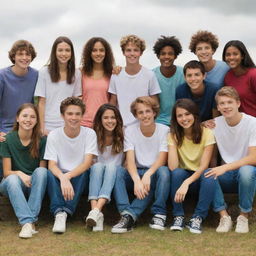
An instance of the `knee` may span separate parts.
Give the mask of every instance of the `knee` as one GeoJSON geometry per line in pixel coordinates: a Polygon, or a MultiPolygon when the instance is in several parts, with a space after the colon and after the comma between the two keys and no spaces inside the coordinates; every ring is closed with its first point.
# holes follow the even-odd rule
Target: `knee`
{"type": "Polygon", "coordinates": [[[248,184],[252,182],[252,181],[255,182],[256,176],[256,168],[254,166],[246,165],[247,166],[243,166],[239,169],[238,174],[238,178],[239,182],[246,184],[248,184]]]}
{"type": "Polygon", "coordinates": [[[122,167],[120,165],[118,168],[117,166],[116,175],[117,179],[123,179],[127,171],[122,167]]]}
{"type": "Polygon", "coordinates": [[[184,169],[180,168],[177,168],[172,171],[171,172],[172,179],[184,179],[186,171],[184,169]]]}
{"type": "Polygon", "coordinates": [[[5,177],[5,181],[7,185],[7,187],[8,187],[12,188],[13,186],[13,188],[16,187],[16,186],[21,184],[21,181],[19,177],[17,176],[19,175],[11,174],[13,175],[9,175],[6,179],[5,177]]]}
{"type": "Polygon", "coordinates": [[[168,168],[169,167],[163,166],[158,169],[156,175],[157,173],[157,178],[165,181],[170,180],[171,174],[171,173],[168,168]]]}
{"type": "Polygon", "coordinates": [[[102,163],[95,163],[90,169],[90,176],[95,175],[101,175],[99,174],[103,173],[103,171],[105,167],[102,163]]]}
{"type": "Polygon", "coordinates": [[[205,174],[211,169],[208,169],[204,170],[200,177],[201,182],[204,181],[202,182],[215,183],[216,181],[216,180],[213,176],[207,177],[205,177],[205,174]]]}
{"type": "Polygon", "coordinates": [[[47,169],[43,167],[40,167],[36,168],[32,175],[33,176],[35,176],[39,178],[46,179],[47,177],[47,169]]]}

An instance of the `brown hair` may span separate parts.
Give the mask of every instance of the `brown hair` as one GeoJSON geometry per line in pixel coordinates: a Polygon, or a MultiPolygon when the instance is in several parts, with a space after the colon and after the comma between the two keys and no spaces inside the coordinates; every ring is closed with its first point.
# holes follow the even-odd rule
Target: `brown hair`
{"type": "Polygon", "coordinates": [[[145,41],[137,36],[135,35],[129,35],[122,37],[120,41],[120,46],[122,50],[123,53],[125,50],[126,45],[130,42],[137,46],[139,48],[140,48],[141,53],[143,53],[146,47],[145,41]]]}
{"type": "Polygon", "coordinates": [[[240,101],[240,98],[238,93],[236,89],[231,86],[225,86],[223,87],[217,91],[217,92],[215,96],[215,100],[218,105],[218,99],[220,96],[224,96],[232,98],[236,100],[236,101],[240,101]]]}
{"type": "Polygon", "coordinates": [[[72,105],[79,106],[81,109],[83,115],[85,112],[85,105],[82,100],[77,97],[71,96],[73,97],[69,97],[65,99],[61,102],[60,109],[61,114],[64,115],[65,112],[68,106],[72,105]]]}

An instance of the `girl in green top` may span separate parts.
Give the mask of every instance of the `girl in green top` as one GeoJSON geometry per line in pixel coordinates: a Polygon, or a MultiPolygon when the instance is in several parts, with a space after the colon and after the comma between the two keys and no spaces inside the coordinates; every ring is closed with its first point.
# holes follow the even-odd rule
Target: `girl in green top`
{"type": "Polygon", "coordinates": [[[47,183],[47,175],[46,162],[43,158],[46,139],[41,137],[39,117],[37,108],[32,104],[26,103],[21,105],[16,115],[16,120],[12,131],[6,135],[6,141],[1,142],[0,153],[3,158],[3,164],[4,178],[0,185],[0,192],[8,196],[12,205],[19,222],[23,226],[19,235],[20,238],[29,238],[36,233],[34,223],[37,221],[41,206],[41,203],[44,196],[47,183]]]}

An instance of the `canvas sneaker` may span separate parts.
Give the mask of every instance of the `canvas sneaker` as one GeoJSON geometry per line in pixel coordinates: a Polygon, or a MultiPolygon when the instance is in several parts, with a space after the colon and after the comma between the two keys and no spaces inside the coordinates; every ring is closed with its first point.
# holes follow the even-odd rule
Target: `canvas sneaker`
{"type": "Polygon", "coordinates": [[[248,218],[244,217],[243,215],[239,215],[237,219],[237,223],[236,225],[235,232],[240,233],[248,233],[249,231],[248,218]]]}
{"type": "Polygon", "coordinates": [[[92,227],[96,226],[97,222],[97,221],[99,217],[100,212],[99,209],[95,208],[91,210],[88,215],[86,219],[86,224],[88,227],[92,227]]]}
{"type": "Polygon", "coordinates": [[[99,231],[103,231],[103,228],[104,216],[102,212],[99,212],[97,220],[95,227],[94,225],[92,231],[96,232],[99,231]]]}
{"type": "Polygon", "coordinates": [[[175,216],[173,220],[173,222],[170,228],[170,230],[177,231],[182,231],[185,225],[185,220],[184,216],[175,216]]]}
{"type": "Polygon", "coordinates": [[[64,211],[60,212],[58,212],[55,216],[55,220],[52,230],[53,233],[60,233],[60,234],[65,232],[66,230],[66,225],[67,213],[64,211]]]}
{"type": "Polygon", "coordinates": [[[187,226],[187,227],[191,233],[200,234],[202,233],[202,218],[199,216],[194,216],[196,217],[191,218],[186,226],[187,226]]]}
{"type": "Polygon", "coordinates": [[[232,221],[230,216],[224,216],[220,218],[220,221],[218,226],[216,230],[216,232],[221,233],[229,232],[232,228],[232,221]]]}
{"type": "Polygon", "coordinates": [[[128,214],[124,214],[126,215],[121,216],[121,218],[119,222],[115,225],[112,227],[111,232],[114,233],[123,233],[127,232],[132,231],[134,226],[135,222],[132,217],[132,216],[128,214]]]}
{"type": "Polygon", "coordinates": [[[33,234],[39,233],[37,232],[39,231],[35,231],[33,228],[32,224],[31,223],[27,223],[23,225],[21,230],[19,234],[19,237],[22,238],[31,238],[33,234]]]}
{"type": "Polygon", "coordinates": [[[159,230],[163,230],[165,229],[166,221],[166,217],[165,215],[161,215],[157,214],[153,216],[149,225],[150,228],[159,230]]]}

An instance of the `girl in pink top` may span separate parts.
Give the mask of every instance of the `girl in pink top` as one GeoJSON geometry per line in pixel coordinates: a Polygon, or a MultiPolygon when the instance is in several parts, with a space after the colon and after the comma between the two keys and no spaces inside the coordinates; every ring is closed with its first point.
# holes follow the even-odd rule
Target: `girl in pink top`
{"type": "Polygon", "coordinates": [[[86,43],[83,50],[81,63],[82,77],[82,99],[86,106],[86,110],[81,123],[82,126],[92,127],[93,123],[94,117],[98,109],[101,105],[109,102],[109,96],[108,92],[110,77],[112,73],[112,69],[114,64],[114,59],[111,47],[108,42],[104,39],[99,37],[93,37],[86,43]]]}
{"type": "Polygon", "coordinates": [[[256,70],[255,65],[248,52],[245,46],[241,41],[237,40],[232,40],[234,41],[230,41],[225,45],[222,56],[224,61],[229,65],[230,69],[225,76],[224,83],[226,86],[230,86],[234,87],[237,91],[240,97],[241,101],[240,111],[253,116],[256,117],[256,70]]]}

